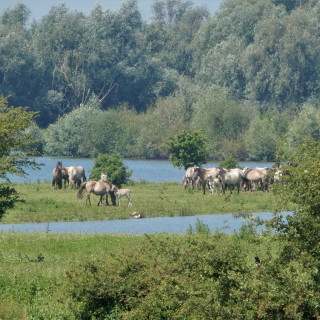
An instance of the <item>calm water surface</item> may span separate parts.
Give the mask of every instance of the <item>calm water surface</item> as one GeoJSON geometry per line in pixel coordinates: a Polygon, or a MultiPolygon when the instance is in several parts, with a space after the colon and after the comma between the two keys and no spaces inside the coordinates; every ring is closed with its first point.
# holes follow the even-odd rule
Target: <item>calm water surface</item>
{"type": "MultiPolygon", "coordinates": [[[[124,160],[123,162],[128,168],[128,170],[132,170],[133,172],[131,179],[135,181],[162,182],[181,182],[184,174],[184,169],[179,169],[173,166],[169,161],[161,160],[124,160]]],[[[25,177],[9,176],[11,182],[38,182],[51,181],[52,177],[52,171],[58,161],[62,161],[62,166],[83,166],[85,170],[87,178],[89,178],[90,172],[94,165],[94,159],[63,158],[46,157],[35,158],[37,163],[41,163],[45,164],[39,170],[27,169],[28,176],[25,177]]],[[[239,166],[243,167],[245,166],[254,168],[255,167],[272,167],[273,163],[269,162],[239,162],[239,166]]],[[[217,163],[211,162],[202,166],[206,167],[215,167],[220,165],[217,163]]]]}
{"type": "MultiPolygon", "coordinates": [[[[198,219],[204,224],[208,226],[211,232],[219,231],[225,233],[232,233],[240,230],[241,225],[246,222],[243,218],[234,218],[232,214],[218,214],[216,215],[205,215],[181,217],[168,217],[139,219],[117,220],[97,221],[75,222],[40,223],[18,224],[10,224],[0,225],[0,232],[38,232],[61,233],[74,233],[87,234],[91,233],[114,234],[131,234],[135,235],[161,233],[185,234],[190,225],[194,231],[198,219]]],[[[270,219],[273,213],[267,212],[261,213],[253,213],[251,217],[259,217],[262,219],[270,219]]],[[[291,212],[282,212],[285,218],[291,212]]]]}

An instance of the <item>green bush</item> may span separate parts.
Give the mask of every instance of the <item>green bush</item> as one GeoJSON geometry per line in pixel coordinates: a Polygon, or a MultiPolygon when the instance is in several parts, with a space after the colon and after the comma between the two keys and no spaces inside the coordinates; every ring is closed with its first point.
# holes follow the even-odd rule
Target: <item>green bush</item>
{"type": "Polygon", "coordinates": [[[90,173],[90,179],[95,180],[99,180],[102,172],[107,173],[108,177],[108,181],[120,187],[123,184],[127,183],[133,171],[126,171],[129,169],[122,162],[122,160],[119,154],[115,154],[109,155],[101,154],[94,160],[94,166],[90,173]]]}

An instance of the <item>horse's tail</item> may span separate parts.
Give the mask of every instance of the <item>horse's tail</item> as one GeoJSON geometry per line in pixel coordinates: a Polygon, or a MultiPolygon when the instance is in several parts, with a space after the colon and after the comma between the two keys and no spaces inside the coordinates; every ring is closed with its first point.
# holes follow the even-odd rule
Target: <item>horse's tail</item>
{"type": "Polygon", "coordinates": [[[77,198],[82,199],[83,195],[83,190],[84,190],[86,186],[86,182],[85,181],[79,189],[77,194],[77,198]]]}

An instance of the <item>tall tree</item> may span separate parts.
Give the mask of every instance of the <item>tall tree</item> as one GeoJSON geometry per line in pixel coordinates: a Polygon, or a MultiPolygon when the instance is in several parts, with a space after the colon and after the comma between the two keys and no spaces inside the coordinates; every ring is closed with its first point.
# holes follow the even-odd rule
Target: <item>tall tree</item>
{"type": "MultiPolygon", "coordinates": [[[[0,179],[9,181],[8,174],[20,175],[21,176],[25,175],[25,168],[29,167],[33,168],[37,168],[37,165],[34,159],[31,158],[27,155],[35,152],[32,148],[37,140],[34,136],[29,134],[25,130],[32,125],[35,113],[27,111],[26,108],[18,107],[20,108],[9,107],[6,97],[0,96],[0,168],[0,179]]],[[[9,184],[2,182],[0,184],[0,219],[8,208],[12,208],[19,197],[19,196],[15,189],[9,184]]]]}
{"type": "Polygon", "coordinates": [[[199,166],[207,162],[208,155],[207,150],[207,140],[205,136],[199,131],[190,131],[184,130],[170,137],[167,142],[167,150],[170,156],[170,160],[174,166],[179,168],[184,167],[185,171],[188,167],[196,165],[199,166]]]}

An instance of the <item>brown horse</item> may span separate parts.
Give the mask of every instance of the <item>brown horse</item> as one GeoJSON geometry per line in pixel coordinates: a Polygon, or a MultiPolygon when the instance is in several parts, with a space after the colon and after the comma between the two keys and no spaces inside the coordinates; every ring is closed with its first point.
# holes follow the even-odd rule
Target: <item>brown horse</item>
{"type": "Polygon", "coordinates": [[[63,169],[62,167],[62,177],[64,188],[66,188],[66,184],[68,183],[69,185],[69,178],[68,171],[68,167],[64,167],[63,169]]]}
{"type": "Polygon", "coordinates": [[[91,206],[90,195],[92,193],[100,196],[99,203],[98,201],[98,206],[101,204],[103,199],[104,195],[106,195],[106,205],[109,205],[108,198],[109,193],[113,204],[114,206],[115,204],[115,200],[114,191],[112,190],[112,186],[108,181],[104,181],[102,175],[99,181],[90,180],[83,183],[79,190],[77,194],[77,197],[81,199],[83,191],[85,188],[87,192],[86,197],[86,206],[88,201],[91,206]]]}
{"type": "Polygon", "coordinates": [[[53,169],[52,174],[53,178],[52,181],[52,185],[53,185],[55,189],[62,189],[62,164],[61,162],[57,162],[57,164],[55,168],[53,169]]]}

